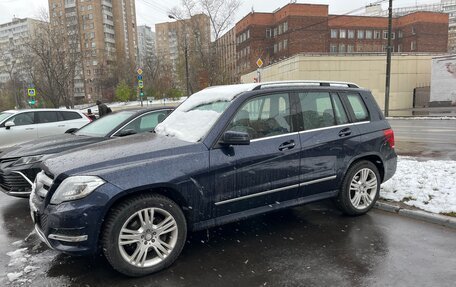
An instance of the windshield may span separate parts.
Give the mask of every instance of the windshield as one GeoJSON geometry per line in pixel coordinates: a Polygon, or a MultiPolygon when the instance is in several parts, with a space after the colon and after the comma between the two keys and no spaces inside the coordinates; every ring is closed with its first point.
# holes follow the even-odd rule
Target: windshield
{"type": "Polygon", "coordinates": [[[4,121],[3,120],[7,119],[9,117],[12,115],[13,115],[13,113],[9,113],[3,112],[1,113],[0,114],[0,123],[4,121]]]}
{"type": "Polygon", "coordinates": [[[110,114],[92,122],[79,130],[74,134],[82,136],[100,137],[104,137],[108,136],[112,132],[113,132],[115,128],[126,120],[134,114],[135,114],[135,111],[124,111],[116,113],[110,114]]]}
{"type": "Polygon", "coordinates": [[[190,142],[198,142],[204,138],[218,119],[229,106],[234,98],[241,93],[247,91],[248,87],[245,85],[235,85],[231,86],[226,86],[209,88],[194,94],[183,103],[160,124],[155,129],[155,133],[163,135],[173,137],[190,142]]]}

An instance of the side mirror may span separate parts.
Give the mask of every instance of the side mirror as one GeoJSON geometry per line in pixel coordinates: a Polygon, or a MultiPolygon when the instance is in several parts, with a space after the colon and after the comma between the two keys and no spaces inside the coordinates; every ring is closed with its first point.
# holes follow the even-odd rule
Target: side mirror
{"type": "Polygon", "coordinates": [[[5,123],[5,127],[8,131],[11,127],[15,126],[15,123],[13,121],[9,121],[5,123]]]}
{"type": "Polygon", "coordinates": [[[73,128],[69,129],[66,131],[65,130],[65,134],[72,134],[79,130],[78,128],[73,128]]]}
{"type": "Polygon", "coordinates": [[[220,144],[225,145],[250,145],[250,137],[248,133],[242,132],[232,131],[228,131],[223,134],[223,135],[220,141],[220,144]]]}
{"type": "Polygon", "coordinates": [[[138,134],[136,133],[138,132],[133,129],[127,129],[125,130],[124,130],[118,133],[117,136],[119,137],[123,137],[131,135],[138,134]]]}

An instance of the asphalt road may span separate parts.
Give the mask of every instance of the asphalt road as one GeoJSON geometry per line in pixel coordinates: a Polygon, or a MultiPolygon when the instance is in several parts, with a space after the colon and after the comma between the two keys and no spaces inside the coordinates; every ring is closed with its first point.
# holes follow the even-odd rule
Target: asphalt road
{"type": "Polygon", "coordinates": [[[456,279],[456,230],[414,220],[381,211],[375,210],[364,216],[352,218],[341,215],[330,202],[308,205],[255,217],[250,219],[201,232],[192,233],[178,261],[168,269],[157,274],[139,278],[128,278],[114,272],[103,257],[72,257],[49,250],[40,243],[34,234],[25,242],[11,244],[27,237],[32,229],[27,200],[16,199],[0,194],[0,262],[1,286],[205,286],[453,286],[456,279]],[[6,252],[28,247],[23,262],[19,264],[12,262],[6,252]],[[10,284],[5,274],[22,271],[26,265],[40,268],[22,276],[10,284]]]}
{"type": "Polygon", "coordinates": [[[456,120],[389,120],[390,123],[395,133],[396,147],[396,151],[401,155],[417,156],[419,157],[437,159],[456,160],[456,120]]]}

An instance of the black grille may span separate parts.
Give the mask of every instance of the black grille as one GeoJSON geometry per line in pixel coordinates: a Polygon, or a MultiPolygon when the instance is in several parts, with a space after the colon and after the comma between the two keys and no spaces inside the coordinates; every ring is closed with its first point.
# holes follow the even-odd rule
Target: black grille
{"type": "Polygon", "coordinates": [[[11,192],[22,192],[31,191],[31,187],[27,180],[20,175],[15,173],[10,173],[6,174],[2,171],[0,169],[0,187],[1,187],[5,190],[11,192]]]}
{"type": "Polygon", "coordinates": [[[47,231],[48,218],[47,214],[43,213],[37,215],[38,221],[37,219],[37,223],[41,230],[45,231],[46,229],[47,231]]]}

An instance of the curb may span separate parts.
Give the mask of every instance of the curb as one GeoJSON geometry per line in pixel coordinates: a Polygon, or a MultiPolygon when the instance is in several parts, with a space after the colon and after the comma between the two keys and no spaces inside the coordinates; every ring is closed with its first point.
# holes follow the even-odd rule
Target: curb
{"type": "Polygon", "coordinates": [[[438,214],[434,214],[419,210],[406,209],[392,203],[380,202],[379,201],[375,204],[375,208],[385,211],[398,214],[406,217],[431,223],[440,225],[451,228],[456,228],[456,218],[451,217],[438,214]]]}

